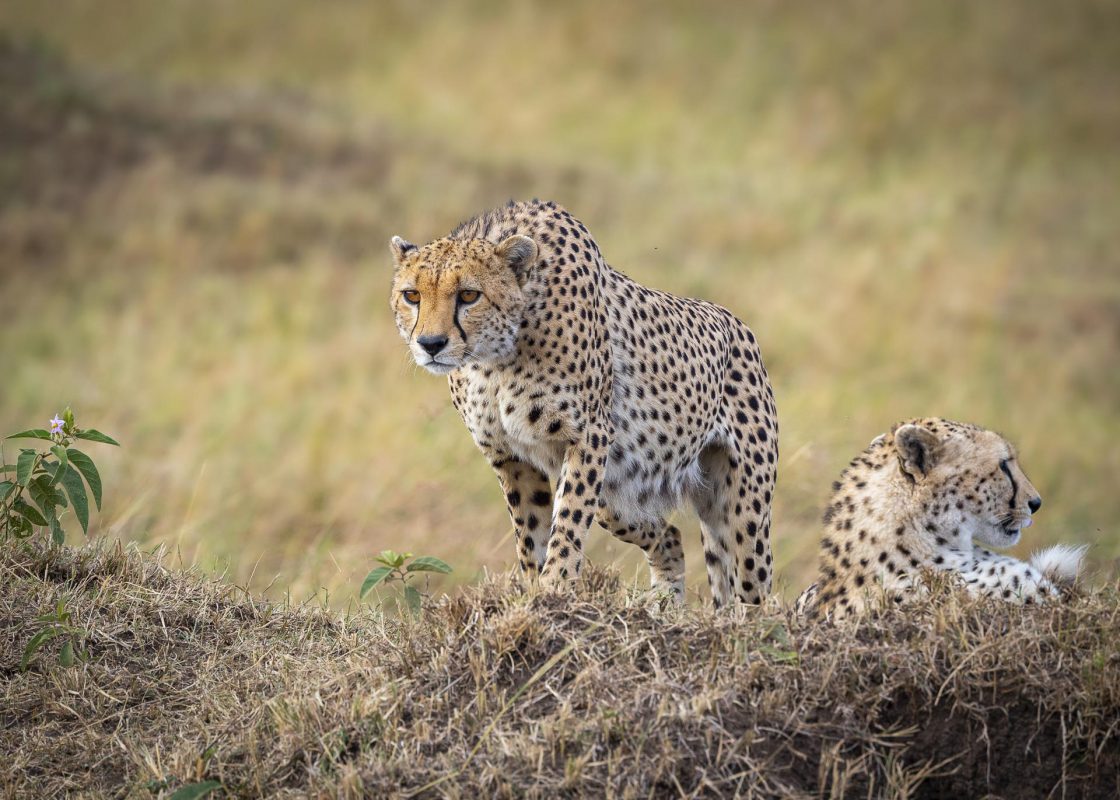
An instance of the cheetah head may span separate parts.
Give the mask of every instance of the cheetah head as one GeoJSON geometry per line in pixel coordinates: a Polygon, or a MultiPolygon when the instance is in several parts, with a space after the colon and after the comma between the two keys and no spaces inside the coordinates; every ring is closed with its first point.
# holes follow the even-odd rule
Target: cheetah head
{"type": "Polygon", "coordinates": [[[1041,507],[1041,497],[1022,470],[1014,447],[999,434],[974,426],[933,418],[901,423],[892,430],[893,446],[900,471],[915,493],[913,498],[929,518],[925,530],[931,533],[951,534],[995,547],[1009,547],[1019,542],[1023,528],[1031,526],[1033,514],[1041,507]]]}
{"type": "Polygon", "coordinates": [[[462,240],[445,238],[420,247],[394,236],[390,245],[395,265],[390,303],[395,315],[397,327],[417,364],[436,374],[445,374],[468,364],[483,364],[500,362],[514,354],[520,325],[526,305],[524,286],[528,274],[538,259],[538,247],[530,237],[514,235],[497,244],[481,239],[462,240]]]}

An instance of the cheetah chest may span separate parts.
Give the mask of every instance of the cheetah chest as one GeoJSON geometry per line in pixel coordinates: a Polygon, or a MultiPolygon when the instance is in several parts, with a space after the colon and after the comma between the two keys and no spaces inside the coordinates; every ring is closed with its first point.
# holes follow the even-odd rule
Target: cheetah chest
{"type": "Polygon", "coordinates": [[[581,413],[576,399],[561,388],[546,393],[535,388],[541,384],[522,375],[516,381],[498,371],[488,376],[469,374],[457,392],[461,397],[460,411],[475,440],[484,450],[493,449],[511,454],[554,478],[558,475],[568,446],[580,424],[581,413]]]}

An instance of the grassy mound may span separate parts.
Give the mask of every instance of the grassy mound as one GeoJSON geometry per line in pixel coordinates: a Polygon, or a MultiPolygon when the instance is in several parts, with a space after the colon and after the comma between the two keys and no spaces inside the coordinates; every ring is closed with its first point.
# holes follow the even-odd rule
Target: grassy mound
{"type": "Polygon", "coordinates": [[[231,796],[706,796],[755,795],[1006,796],[1114,796],[1120,789],[1120,607],[1114,587],[1051,609],[1025,609],[975,602],[946,590],[932,603],[843,630],[802,624],[780,605],[720,615],[697,609],[658,611],[630,595],[614,575],[592,569],[573,597],[524,593],[502,576],[435,602],[415,622],[366,613],[341,619],[323,610],[266,604],[229,584],[167,569],[154,557],[118,547],[32,551],[5,546],[0,553],[0,748],[0,786],[13,795],[46,797],[81,790],[104,796],[153,796],[199,780],[218,780],[231,796]],[[60,598],[89,635],[90,662],[63,669],[49,646],[21,673],[22,650],[60,598]]]}

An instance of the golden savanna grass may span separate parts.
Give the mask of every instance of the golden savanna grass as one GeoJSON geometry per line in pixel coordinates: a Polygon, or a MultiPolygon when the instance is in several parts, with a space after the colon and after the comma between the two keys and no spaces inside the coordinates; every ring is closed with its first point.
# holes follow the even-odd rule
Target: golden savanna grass
{"type": "Polygon", "coordinates": [[[521,592],[502,576],[437,600],[417,619],[385,618],[368,610],[340,619],[314,605],[295,607],[265,601],[238,587],[162,566],[157,559],[117,545],[72,549],[0,548],[0,789],[8,797],[165,797],[185,785],[211,779],[232,797],[885,797],[1115,797],[1120,788],[1120,621],[1116,585],[1047,609],[977,601],[935,585],[931,600],[841,629],[799,621],[776,599],[759,611],[652,608],[624,587],[618,576],[593,566],[573,597],[521,592]],[[18,671],[22,648],[39,627],[34,615],[61,600],[88,635],[89,663],[59,668],[57,641],[43,649],[27,672],[18,671]]]}
{"type": "MultiPolygon", "coordinates": [[[[557,199],[586,221],[611,263],[645,284],[726,304],[757,331],[778,397],[782,451],[775,511],[776,572],[790,593],[809,581],[827,487],[846,461],[898,418],[935,414],[998,428],[1019,445],[1025,468],[1047,503],[1018,554],[1051,542],[1092,542],[1091,561],[1107,576],[1119,554],[1120,248],[1120,104],[1115,103],[1120,15],[1112,2],[714,3],[143,3],[109,2],[5,3],[0,10],[0,430],[38,426],[65,404],[125,445],[99,455],[108,491],[96,534],[168,547],[180,562],[220,571],[253,589],[350,599],[378,549],[412,550],[449,560],[460,583],[513,563],[509,527],[497,485],[450,407],[443,382],[411,366],[387,312],[390,234],[421,241],[446,233],[458,220],[515,196],[557,199]]],[[[646,580],[637,554],[596,534],[591,561],[620,565],[627,582],[646,580]]],[[[691,588],[704,584],[696,526],[686,517],[691,588]]]]}

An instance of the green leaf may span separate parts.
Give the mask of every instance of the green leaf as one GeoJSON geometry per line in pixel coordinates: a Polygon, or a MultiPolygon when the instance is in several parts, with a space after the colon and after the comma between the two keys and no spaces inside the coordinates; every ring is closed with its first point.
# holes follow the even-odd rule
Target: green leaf
{"type": "Polygon", "coordinates": [[[379,562],[392,568],[397,568],[401,566],[407,558],[411,558],[411,553],[399,554],[391,550],[383,550],[376,559],[379,562]]]}
{"type": "Polygon", "coordinates": [[[51,537],[53,544],[60,546],[65,543],[65,534],[58,519],[53,517],[50,520],[51,537]]]}
{"type": "Polygon", "coordinates": [[[0,467],[0,472],[12,472],[16,471],[16,465],[12,464],[2,464],[0,467]]]}
{"type": "Polygon", "coordinates": [[[50,482],[51,486],[58,484],[64,475],[67,464],[60,462],[53,467],[55,467],[53,473],[49,474],[50,482]]]}
{"type": "Polygon", "coordinates": [[[12,488],[17,485],[11,481],[6,480],[1,482],[0,483],[0,501],[5,501],[12,488]]]}
{"type": "Polygon", "coordinates": [[[102,498],[102,482],[98,471],[91,458],[84,453],[71,447],[67,452],[71,463],[77,468],[84,477],[90,488],[97,509],[101,510],[102,498]]]}
{"type": "Polygon", "coordinates": [[[72,641],[68,640],[63,646],[60,653],[59,662],[62,667],[69,667],[73,665],[75,659],[73,645],[72,641]]]}
{"type": "Polygon", "coordinates": [[[118,442],[110,437],[94,429],[90,429],[80,431],[75,434],[76,438],[81,439],[109,444],[116,446],[120,446],[118,442]]]}
{"type": "Polygon", "coordinates": [[[61,478],[62,471],[69,462],[68,454],[66,449],[59,445],[51,446],[51,451],[58,459],[57,465],[52,462],[49,465],[46,460],[40,462],[44,472],[51,474],[52,480],[56,481],[61,478]]]}
{"type": "Polygon", "coordinates": [[[31,429],[4,437],[7,439],[24,439],[29,438],[36,439],[40,439],[48,441],[53,441],[49,432],[44,429],[31,429]]]}
{"type": "Polygon", "coordinates": [[[406,603],[413,613],[419,613],[422,602],[422,595],[417,589],[410,584],[404,587],[404,595],[406,603]]]}
{"type": "Polygon", "coordinates": [[[76,516],[84,532],[88,533],[89,511],[85,488],[80,475],[72,465],[68,465],[62,479],[62,484],[65,489],[76,516]]]}
{"type": "Polygon", "coordinates": [[[423,556],[416,559],[407,566],[406,572],[419,572],[424,571],[448,574],[452,572],[452,568],[445,562],[440,559],[429,556],[423,556]]]}
{"type": "Polygon", "coordinates": [[[384,566],[372,570],[366,577],[360,590],[359,598],[364,599],[367,594],[377,585],[386,579],[387,576],[393,571],[391,567],[384,566]]]}
{"type": "Polygon", "coordinates": [[[48,627],[39,631],[30,641],[26,647],[22,658],[20,667],[21,671],[26,671],[32,659],[37,651],[49,640],[59,635],[61,631],[54,627],[48,627]]]}
{"type": "Polygon", "coordinates": [[[53,486],[49,476],[39,476],[31,481],[28,488],[31,498],[49,516],[54,514],[55,507],[60,506],[66,507],[68,504],[61,490],[53,486]]]}
{"type": "Polygon", "coordinates": [[[770,645],[761,645],[759,650],[773,659],[780,662],[796,664],[799,663],[799,654],[794,651],[781,650],[770,645]]]}
{"type": "Polygon", "coordinates": [[[20,517],[18,520],[18,527],[10,532],[18,539],[25,539],[31,536],[34,531],[32,524],[26,518],[20,517]]]}
{"type": "Polygon", "coordinates": [[[47,526],[47,521],[37,508],[21,500],[16,500],[13,506],[13,510],[28,520],[33,524],[39,526],[47,526]]]}
{"type": "Polygon", "coordinates": [[[52,502],[57,506],[67,507],[68,505],[65,494],[60,486],[52,485],[48,477],[41,477],[34,480],[32,483],[39,483],[45,489],[43,490],[50,493],[52,502]]]}
{"type": "Polygon", "coordinates": [[[215,790],[221,788],[222,784],[217,781],[206,781],[189,784],[180,788],[170,796],[170,800],[199,800],[205,797],[215,790]]]}
{"type": "Polygon", "coordinates": [[[781,623],[774,623],[762,638],[764,639],[772,639],[780,645],[790,649],[791,643],[788,631],[781,623]]]}
{"type": "Polygon", "coordinates": [[[17,462],[17,482],[22,486],[27,486],[31,477],[33,465],[36,459],[37,455],[34,451],[26,450],[19,455],[17,462]]]}

